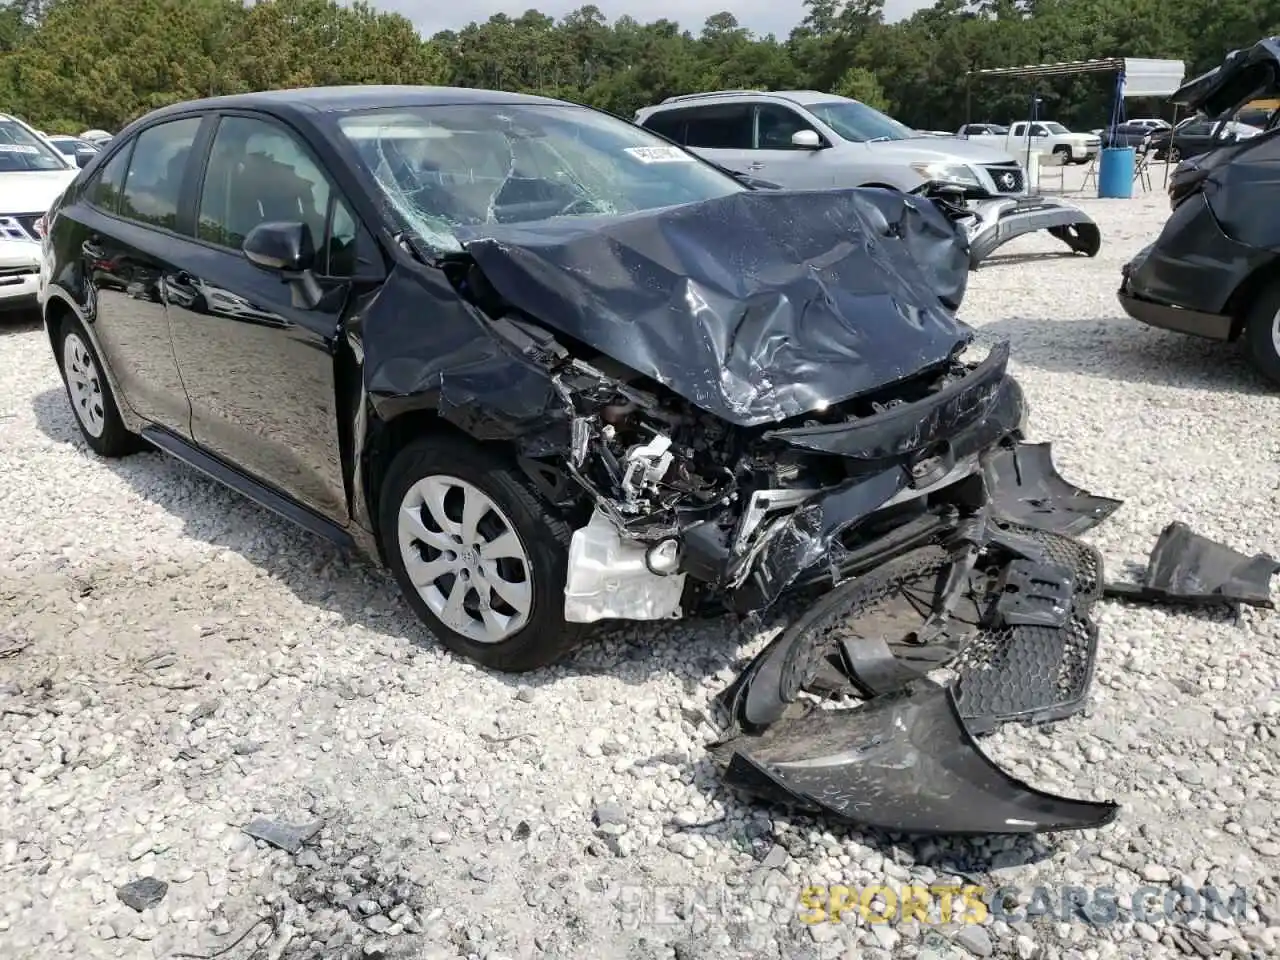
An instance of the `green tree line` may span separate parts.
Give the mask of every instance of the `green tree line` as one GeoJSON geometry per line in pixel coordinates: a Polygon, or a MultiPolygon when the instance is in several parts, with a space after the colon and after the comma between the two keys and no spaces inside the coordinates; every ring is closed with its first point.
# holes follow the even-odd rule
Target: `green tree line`
{"type": "MultiPolygon", "coordinates": [[[[443,84],[533,92],[589,104],[623,116],[670,95],[714,89],[819,89],[862,99],[921,129],[953,130],[966,120],[1004,122],[1026,115],[1031,94],[1042,97],[1041,114],[1084,129],[1106,124],[1115,78],[1103,75],[1040,80],[967,79],[971,69],[1107,57],[1157,57],[1183,60],[1190,77],[1219,63],[1225,52],[1280,32],[1280,0],[941,0],[901,22],[885,23],[882,0],[805,0],[805,17],[786,37],[754,35],[726,11],[710,16],[696,34],[666,19],[645,23],[626,15],[611,22],[591,4],[557,20],[532,8],[517,18],[502,15],[424,39],[405,16],[381,12],[364,1],[343,5],[329,0],[0,0],[0,94],[6,109],[49,131],[77,132],[91,126],[115,130],[150,109],[184,99],[272,88],[341,83],[443,84]]],[[[1129,104],[1130,112],[1170,112],[1159,103],[1129,104]]]]}

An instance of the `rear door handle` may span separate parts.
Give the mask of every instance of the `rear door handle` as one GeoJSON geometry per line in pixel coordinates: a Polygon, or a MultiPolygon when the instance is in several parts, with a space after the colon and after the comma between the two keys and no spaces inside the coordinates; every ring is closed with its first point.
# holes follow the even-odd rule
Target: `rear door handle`
{"type": "Polygon", "coordinates": [[[87,257],[94,259],[102,259],[104,255],[103,249],[98,244],[100,237],[93,233],[82,245],[82,253],[87,257]]]}

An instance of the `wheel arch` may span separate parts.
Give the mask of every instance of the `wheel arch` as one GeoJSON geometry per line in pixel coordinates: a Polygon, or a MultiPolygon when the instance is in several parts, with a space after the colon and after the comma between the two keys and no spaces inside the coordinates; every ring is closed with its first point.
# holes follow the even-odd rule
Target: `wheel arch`
{"type": "Polygon", "coordinates": [[[143,422],[132,409],[103,348],[93,323],[87,322],[81,311],[70,298],[56,288],[51,288],[41,310],[43,324],[53,357],[61,379],[62,375],[62,361],[60,355],[60,331],[68,319],[76,320],[88,338],[102,372],[105,376],[120,416],[128,431],[136,433],[141,430],[143,422]]]}
{"type": "Polygon", "coordinates": [[[1248,312],[1256,299],[1262,292],[1280,280],[1276,280],[1276,268],[1280,261],[1280,257],[1275,257],[1260,265],[1244,278],[1228,298],[1225,312],[1233,318],[1229,340],[1236,341],[1243,334],[1248,312]]]}
{"type": "Polygon", "coordinates": [[[375,415],[370,417],[360,454],[362,469],[362,494],[364,498],[380,561],[387,563],[386,548],[378,531],[378,519],[382,488],[391,464],[398,452],[410,442],[425,435],[451,436],[477,442],[464,431],[441,416],[434,402],[424,401],[423,405],[401,411],[385,418],[375,415]]]}

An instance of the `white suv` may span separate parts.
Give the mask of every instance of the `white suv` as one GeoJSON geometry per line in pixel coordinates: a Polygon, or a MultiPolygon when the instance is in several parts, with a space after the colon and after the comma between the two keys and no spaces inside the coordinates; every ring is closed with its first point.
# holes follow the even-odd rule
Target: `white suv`
{"type": "Polygon", "coordinates": [[[39,286],[39,273],[42,260],[40,241],[44,215],[80,171],[78,165],[60,152],[35,130],[15,117],[0,113],[0,310],[27,308],[35,305],[39,286]]]}
{"type": "Polygon", "coordinates": [[[672,97],[637,112],[634,122],[668,138],[719,166],[790,189],[805,190],[839,187],[882,186],[913,193],[933,184],[961,189],[972,199],[1025,195],[1027,178],[1020,164],[1003,149],[979,143],[923,135],[859,101],[815,91],[722,91],[672,97]]]}

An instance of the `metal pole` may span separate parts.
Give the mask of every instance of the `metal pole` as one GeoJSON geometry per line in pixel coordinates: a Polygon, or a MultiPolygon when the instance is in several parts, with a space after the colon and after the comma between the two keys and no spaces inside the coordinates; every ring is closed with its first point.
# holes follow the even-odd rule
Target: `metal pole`
{"type": "Polygon", "coordinates": [[[1178,120],[1178,105],[1175,103],[1173,114],[1173,125],[1170,131],[1170,135],[1169,146],[1166,152],[1164,167],[1164,177],[1163,186],[1167,189],[1170,173],[1170,157],[1173,147],[1173,136],[1177,126],[1178,120]]]}

